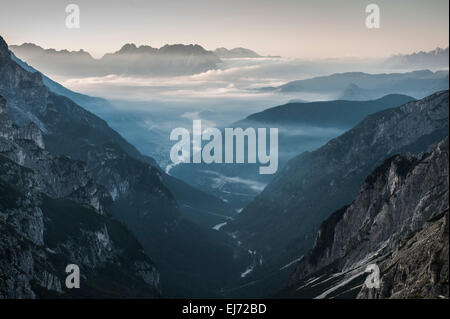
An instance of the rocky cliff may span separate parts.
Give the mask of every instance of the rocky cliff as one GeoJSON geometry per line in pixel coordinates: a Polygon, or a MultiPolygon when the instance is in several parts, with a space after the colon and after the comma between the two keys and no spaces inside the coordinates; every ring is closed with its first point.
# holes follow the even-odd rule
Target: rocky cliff
{"type": "Polygon", "coordinates": [[[369,175],[359,193],[350,205],[335,212],[321,226],[318,232],[314,248],[299,262],[289,281],[290,295],[302,297],[314,297],[333,298],[356,296],[361,288],[361,280],[368,276],[365,272],[367,265],[376,263],[379,267],[381,275],[381,289],[363,287],[358,297],[405,298],[418,296],[423,297],[448,297],[448,217],[449,183],[448,177],[449,143],[447,136],[431,153],[425,153],[421,158],[399,155],[391,157],[369,175]]]}
{"type": "Polygon", "coordinates": [[[363,287],[356,298],[449,298],[449,237],[448,208],[444,214],[440,214],[426,223],[423,228],[406,241],[386,259],[379,263],[381,275],[380,280],[380,289],[370,289],[363,287]]]}
{"type": "Polygon", "coordinates": [[[150,259],[144,254],[141,246],[129,231],[123,226],[109,217],[111,198],[105,189],[94,182],[82,162],[72,160],[64,156],[54,157],[45,149],[41,132],[35,124],[31,123],[21,128],[11,122],[6,106],[6,100],[0,96],[0,240],[0,297],[6,298],[85,297],[155,297],[160,295],[159,280],[159,273],[150,259]],[[81,288],[69,290],[65,286],[65,269],[68,264],[77,264],[82,272],[81,288]]]}

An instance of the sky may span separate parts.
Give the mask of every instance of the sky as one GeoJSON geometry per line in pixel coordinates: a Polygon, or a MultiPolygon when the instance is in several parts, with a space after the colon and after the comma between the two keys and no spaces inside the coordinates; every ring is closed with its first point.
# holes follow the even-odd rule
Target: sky
{"type": "Polygon", "coordinates": [[[97,58],[108,52],[115,52],[125,43],[147,44],[155,47],[177,43],[197,43],[210,50],[220,47],[244,47],[252,49],[263,55],[279,55],[286,57],[311,59],[348,57],[375,58],[401,53],[407,53],[449,46],[449,0],[374,0],[370,1],[356,0],[317,0],[313,1],[291,0],[167,0],[163,1],[141,0],[120,1],[88,0],[36,0],[0,0],[0,35],[4,37],[8,44],[35,43],[45,48],[77,50],[84,49],[97,58]],[[80,29],[68,29],[65,24],[66,15],[65,8],[70,2],[80,6],[80,29]],[[365,24],[366,15],[365,8],[370,2],[380,6],[380,29],[368,29],[365,24]]]}

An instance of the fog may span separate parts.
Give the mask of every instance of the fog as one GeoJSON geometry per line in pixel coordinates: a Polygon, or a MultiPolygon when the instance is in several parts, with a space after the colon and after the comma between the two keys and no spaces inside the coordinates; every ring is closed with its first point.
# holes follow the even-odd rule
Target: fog
{"type": "MultiPolygon", "coordinates": [[[[122,99],[140,101],[159,99],[166,101],[173,101],[192,102],[192,99],[223,99],[262,100],[279,102],[281,98],[268,93],[259,92],[255,89],[278,86],[294,80],[305,79],[321,75],[328,75],[333,73],[357,71],[366,72],[387,72],[392,70],[380,68],[378,60],[333,60],[326,60],[310,61],[294,59],[273,58],[248,59],[224,59],[218,69],[187,76],[143,77],[134,76],[112,75],[93,77],[71,78],[56,76],[56,80],[72,90],[87,94],[100,96],[112,99],[122,99]]],[[[333,98],[330,96],[322,96],[293,94],[283,96],[285,100],[291,98],[303,98],[307,100],[316,100],[333,98]]]]}
{"type": "MultiPolygon", "coordinates": [[[[52,76],[56,81],[73,90],[85,94],[107,98],[113,107],[90,110],[103,118],[115,129],[136,146],[141,152],[154,157],[164,167],[169,164],[169,152],[171,144],[169,139],[170,131],[177,127],[191,128],[193,119],[200,119],[205,127],[216,127],[223,128],[256,112],[292,101],[308,101],[331,100],[339,98],[342,92],[289,92],[277,93],[270,89],[294,80],[298,80],[335,73],[355,71],[373,73],[394,72],[383,65],[382,60],[369,59],[348,59],[306,60],[267,57],[265,58],[245,58],[223,59],[216,69],[192,75],[155,77],[115,75],[76,78],[52,76]]],[[[320,127],[306,132],[284,132],[292,135],[305,134],[329,135],[328,132],[324,133],[320,127]]]]}

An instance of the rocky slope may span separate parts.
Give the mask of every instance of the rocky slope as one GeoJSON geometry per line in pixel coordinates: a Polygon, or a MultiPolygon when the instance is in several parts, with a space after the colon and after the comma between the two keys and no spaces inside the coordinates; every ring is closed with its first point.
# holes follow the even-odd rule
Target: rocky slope
{"type": "Polygon", "coordinates": [[[366,266],[375,263],[380,267],[381,289],[363,287],[358,297],[397,298],[424,297],[448,297],[448,216],[449,182],[448,178],[449,142],[447,136],[431,153],[426,153],[419,159],[408,156],[396,155],[387,160],[369,175],[359,193],[350,205],[335,212],[320,226],[314,247],[298,264],[289,281],[288,295],[303,297],[337,298],[355,296],[361,288],[361,279],[366,277],[366,266]]]}
{"type": "Polygon", "coordinates": [[[160,295],[159,274],[153,263],[144,253],[142,247],[127,229],[109,216],[111,199],[104,188],[94,183],[83,163],[64,157],[54,157],[45,150],[42,133],[33,122],[23,127],[18,127],[10,120],[6,107],[6,101],[0,95],[0,234],[0,297],[7,298],[84,297],[155,297],[160,295]],[[82,277],[80,290],[70,290],[65,287],[65,267],[73,262],[80,267],[82,277]]]}
{"type": "Polygon", "coordinates": [[[247,206],[234,222],[227,225],[225,230],[232,232],[250,249],[255,250],[263,256],[267,267],[263,274],[276,270],[303,255],[312,247],[317,227],[335,210],[351,202],[357,194],[366,177],[387,158],[395,154],[409,152],[413,154],[419,154],[426,151],[445,137],[448,133],[448,91],[442,91],[418,101],[408,103],[398,108],[389,109],[370,115],[355,127],[314,152],[307,152],[291,160],[275,178],[255,200],[247,206]]]}

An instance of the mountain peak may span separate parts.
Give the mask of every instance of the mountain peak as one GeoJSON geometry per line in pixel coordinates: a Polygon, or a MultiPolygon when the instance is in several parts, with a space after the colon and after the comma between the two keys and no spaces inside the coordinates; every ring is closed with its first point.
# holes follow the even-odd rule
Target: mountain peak
{"type": "Polygon", "coordinates": [[[214,53],[221,58],[256,58],[261,57],[259,54],[249,49],[248,49],[241,47],[237,47],[229,50],[226,48],[222,47],[215,49],[214,53]]]}
{"type": "Polygon", "coordinates": [[[45,49],[40,46],[36,44],[29,42],[25,42],[27,43],[23,43],[23,44],[19,46],[26,48],[31,48],[44,50],[45,49]]]}
{"type": "Polygon", "coordinates": [[[448,53],[449,49],[449,47],[445,48],[438,47],[434,50],[434,54],[437,55],[448,53]]]}
{"type": "Polygon", "coordinates": [[[126,53],[131,52],[137,49],[137,46],[133,43],[128,43],[124,45],[123,45],[119,51],[118,52],[126,53]]]}

